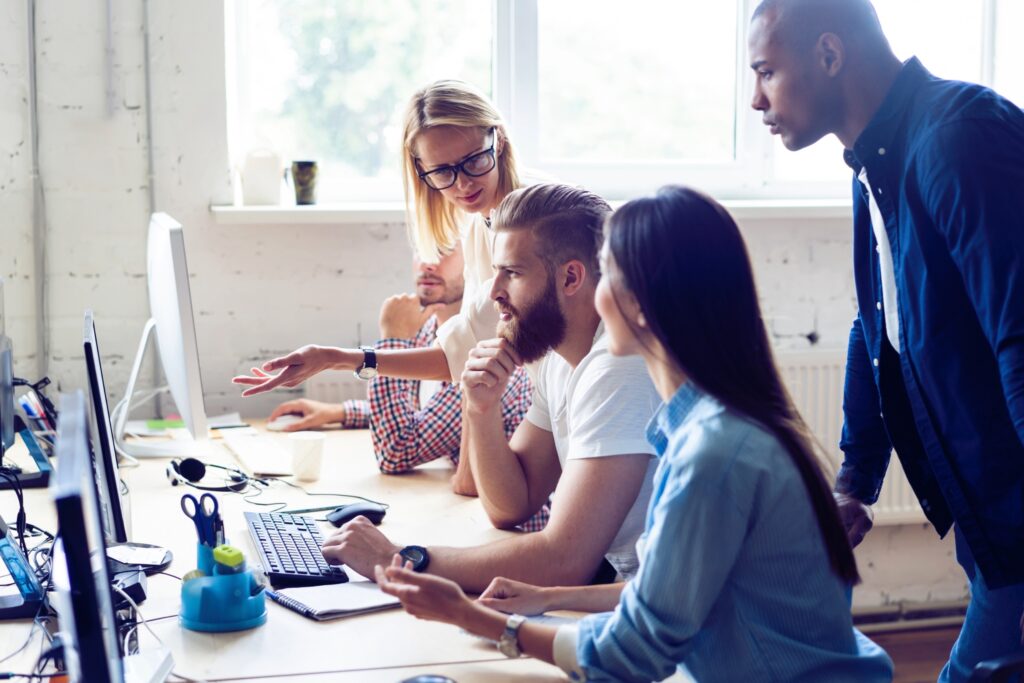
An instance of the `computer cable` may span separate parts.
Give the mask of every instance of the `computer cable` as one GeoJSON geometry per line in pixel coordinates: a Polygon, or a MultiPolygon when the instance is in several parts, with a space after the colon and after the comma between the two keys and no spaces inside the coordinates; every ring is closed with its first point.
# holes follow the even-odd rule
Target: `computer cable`
{"type": "Polygon", "coordinates": [[[311,492],[300,486],[291,482],[282,479],[278,479],[279,482],[293,488],[299,489],[308,496],[315,497],[340,497],[356,499],[382,506],[383,508],[388,509],[390,506],[386,503],[355,494],[341,493],[327,493],[311,492]]]}
{"type": "MultiPolygon", "coordinates": [[[[129,637],[140,624],[145,627],[160,645],[164,645],[162,640],[151,627],[134,599],[125,591],[118,586],[111,584],[111,588],[127,601],[133,608],[136,619],[136,623],[133,629],[126,633],[123,645],[123,651],[127,653],[128,641],[129,637]]],[[[153,620],[170,618],[169,616],[153,620]]]]}
{"type": "Polygon", "coordinates": [[[58,672],[44,673],[26,673],[0,672],[0,680],[12,680],[22,678],[31,680],[34,679],[48,679],[67,676],[67,672],[63,671],[58,672]]]}
{"type": "Polygon", "coordinates": [[[19,540],[19,544],[24,554],[28,556],[28,549],[25,540],[27,523],[24,502],[23,490],[18,475],[0,466],[0,476],[9,482],[16,495],[18,502],[18,510],[16,518],[16,529],[19,540]]]}

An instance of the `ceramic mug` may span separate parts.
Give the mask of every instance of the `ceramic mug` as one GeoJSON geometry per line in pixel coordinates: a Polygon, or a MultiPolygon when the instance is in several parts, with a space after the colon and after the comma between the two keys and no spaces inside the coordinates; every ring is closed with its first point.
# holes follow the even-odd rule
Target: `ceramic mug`
{"type": "Polygon", "coordinates": [[[296,205],[312,205],[316,203],[316,186],[318,169],[317,162],[313,161],[294,161],[291,166],[291,173],[294,185],[296,205]]]}

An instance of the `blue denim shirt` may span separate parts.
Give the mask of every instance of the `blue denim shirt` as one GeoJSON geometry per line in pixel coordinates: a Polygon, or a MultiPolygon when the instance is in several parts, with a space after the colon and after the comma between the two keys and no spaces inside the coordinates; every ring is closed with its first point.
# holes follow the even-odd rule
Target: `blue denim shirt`
{"type": "Polygon", "coordinates": [[[989,586],[993,588],[1024,581],[1024,111],[983,86],[934,78],[915,57],[906,63],[876,115],[845,156],[853,170],[854,266],[859,313],[850,334],[844,403],[845,422],[841,444],[845,457],[836,488],[869,503],[876,501],[893,446],[928,518],[942,536],[955,521],[989,586]],[[878,256],[870,218],[867,191],[855,176],[865,167],[892,248],[898,304],[900,354],[893,350],[886,337],[878,256]]]}
{"type": "Polygon", "coordinates": [[[615,612],[592,615],[579,621],[576,656],[588,681],[649,681],[665,679],[682,663],[698,681],[814,681],[876,683],[892,680],[892,663],[883,650],[853,629],[846,586],[832,571],[817,522],[800,475],[788,452],[764,429],[730,411],[687,383],[652,417],[647,434],[660,459],[648,508],[639,573],[624,587],[615,612]]]}

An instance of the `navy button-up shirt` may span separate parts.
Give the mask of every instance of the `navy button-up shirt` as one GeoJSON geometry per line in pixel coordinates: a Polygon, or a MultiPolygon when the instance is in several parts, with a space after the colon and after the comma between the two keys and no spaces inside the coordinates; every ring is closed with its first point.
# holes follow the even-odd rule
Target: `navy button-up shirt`
{"type": "Polygon", "coordinates": [[[983,86],[934,78],[916,59],[908,60],[873,120],[845,156],[853,170],[854,264],[859,313],[850,334],[844,403],[845,422],[841,444],[845,457],[836,488],[869,503],[875,502],[894,446],[928,518],[943,536],[955,521],[990,588],[1024,581],[1024,111],[983,86]],[[892,249],[897,290],[900,354],[895,352],[886,338],[879,261],[869,213],[867,191],[855,176],[865,167],[892,249]]]}

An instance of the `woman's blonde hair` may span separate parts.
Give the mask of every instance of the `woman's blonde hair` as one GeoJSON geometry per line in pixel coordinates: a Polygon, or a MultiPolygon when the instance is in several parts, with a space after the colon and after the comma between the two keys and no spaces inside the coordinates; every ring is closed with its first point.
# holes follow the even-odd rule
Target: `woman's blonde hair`
{"type": "Polygon", "coordinates": [[[421,259],[429,262],[436,261],[442,252],[450,250],[458,239],[460,222],[466,219],[464,212],[444,199],[439,192],[428,187],[419,177],[414,146],[417,137],[426,130],[437,126],[472,127],[486,135],[492,128],[495,132],[496,166],[498,173],[498,198],[502,197],[520,186],[514,152],[500,114],[486,96],[468,83],[454,80],[441,80],[430,84],[415,93],[410,100],[405,117],[403,148],[403,180],[410,236],[421,259]]]}

